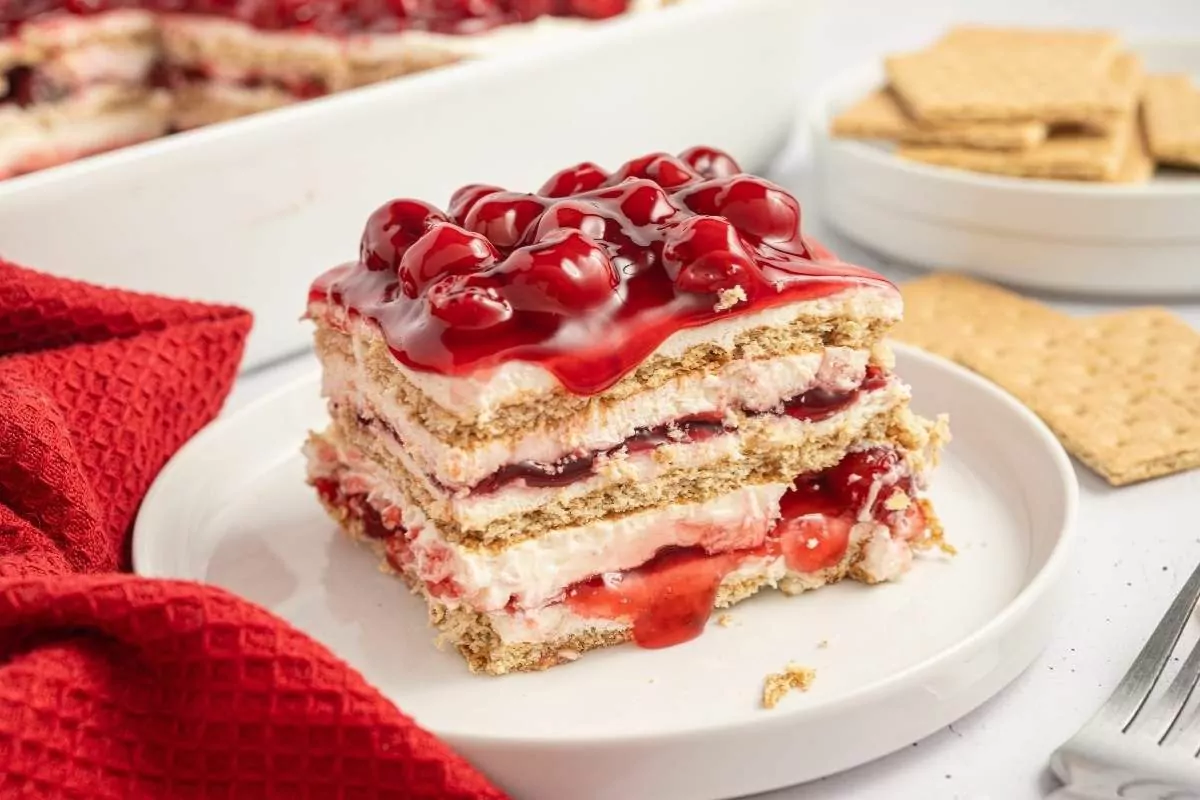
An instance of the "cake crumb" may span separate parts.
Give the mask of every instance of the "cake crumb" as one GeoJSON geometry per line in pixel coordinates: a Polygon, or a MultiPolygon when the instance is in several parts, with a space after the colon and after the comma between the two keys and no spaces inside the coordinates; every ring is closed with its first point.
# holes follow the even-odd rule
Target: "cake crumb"
{"type": "Polygon", "coordinates": [[[764,679],[762,698],[762,706],[767,709],[773,709],[791,690],[807,691],[815,678],[815,670],[792,663],[787,665],[785,672],[768,674],[764,679]]]}
{"type": "Polygon", "coordinates": [[[718,297],[718,301],[714,306],[714,311],[724,311],[734,307],[739,303],[747,300],[747,296],[744,290],[741,286],[736,286],[720,291],[718,297]]]}
{"type": "Polygon", "coordinates": [[[729,613],[721,613],[717,619],[717,624],[722,627],[726,628],[732,626],[734,622],[733,616],[729,613]]]}
{"type": "Polygon", "coordinates": [[[899,511],[906,510],[911,504],[910,498],[904,490],[897,489],[888,496],[884,503],[884,507],[888,510],[893,511],[899,511]]]}
{"type": "Polygon", "coordinates": [[[578,651],[570,649],[560,649],[557,654],[560,659],[564,661],[571,662],[580,658],[580,654],[578,651]]]}
{"type": "Polygon", "coordinates": [[[827,639],[823,639],[818,642],[817,647],[819,649],[827,649],[829,645],[829,641],[827,639]]]}

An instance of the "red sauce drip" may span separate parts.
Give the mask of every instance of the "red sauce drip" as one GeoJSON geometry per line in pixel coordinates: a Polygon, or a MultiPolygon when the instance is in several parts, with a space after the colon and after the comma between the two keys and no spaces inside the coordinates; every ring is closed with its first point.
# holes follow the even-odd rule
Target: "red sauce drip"
{"type": "Polygon", "coordinates": [[[701,633],[712,610],[718,588],[726,575],[735,568],[744,555],[744,551],[710,556],[699,548],[671,548],[663,548],[654,558],[637,569],[615,575],[606,583],[602,575],[576,585],[567,591],[565,601],[572,610],[583,616],[606,618],[630,618],[633,638],[638,645],[648,648],[667,647],[693,639],[701,633]]]}
{"type": "Polygon", "coordinates": [[[783,189],[763,179],[744,174],[728,155],[709,148],[694,148],[676,157],[660,153],[632,160],[610,175],[593,164],[583,164],[555,174],[537,194],[519,194],[477,184],[458,190],[446,212],[416,200],[393,200],[372,214],[364,230],[358,262],[333,269],[313,283],[309,302],[333,302],[378,324],[397,359],[413,369],[463,376],[516,360],[541,364],[575,395],[600,393],[630,372],[672,333],[721,319],[836,293],[849,287],[867,285],[895,289],[875,272],[846,264],[800,234],[800,204],[783,189]],[[720,293],[738,288],[746,297],[730,309],[717,310],[720,293]]]}
{"type": "Polygon", "coordinates": [[[655,557],[636,569],[609,576],[597,576],[568,588],[563,599],[570,609],[584,617],[631,620],[634,642],[648,648],[672,646],[699,636],[710,616],[721,581],[746,558],[783,555],[789,568],[798,572],[815,572],[838,564],[845,556],[852,527],[872,482],[878,478],[885,483],[870,511],[880,521],[889,514],[882,502],[897,486],[911,493],[911,479],[898,467],[901,457],[892,449],[878,448],[852,453],[834,468],[811,476],[801,476],[781,501],[781,517],[761,547],[710,555],[698,547],[661,549],[655,557]]]}
{"type": "Polygon", "coordinates": [[[158,12],[195,14],[235,19],[263,30],[295,30],[330,35],[344,35],[358,33],[392,33],[408,30],[419,30],[450,34],[476,34],[502,25],[529,21],[544,15],[570,16],[598,19],[619,15],[627,9],[629,0],[427,0],[420,2],[365,0],[3,0],[0,4],[0,37],[13,34],[23,23],[59,15],[83,16],[124,8],[135,8],[158,12]]]}

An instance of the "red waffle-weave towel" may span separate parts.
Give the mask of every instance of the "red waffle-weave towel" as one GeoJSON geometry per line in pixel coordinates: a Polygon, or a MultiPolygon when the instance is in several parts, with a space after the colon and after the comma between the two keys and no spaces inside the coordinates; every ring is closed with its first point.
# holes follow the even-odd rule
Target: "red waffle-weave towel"
{"type": "Polygon", "coordinates": [[[0,261],[0,797],[59,798],[323,797],[489,799],[504,796],[435,737],[418,727],[333,654],[270,614],[223,591],[187,582],[140,579],[127,574],[129,529],[144,492],[170,455],[217,413],[232,384],[251,322],[245,311],[114,291],[43,275],[0,261]]]}

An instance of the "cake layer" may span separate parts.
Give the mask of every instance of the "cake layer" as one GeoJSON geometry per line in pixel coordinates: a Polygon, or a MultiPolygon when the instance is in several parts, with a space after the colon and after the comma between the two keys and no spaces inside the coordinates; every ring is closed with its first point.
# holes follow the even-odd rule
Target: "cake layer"
{"type": "Polygon", "coordinates": [[[105,86],[96,86],[78,92],[63,100],[28,107],[0,106],[0,178],[20,174],[73,160],[79,157],[154,138],[165,133],[168,123],[169,102],[160,92],[105,86]]]}
{"type": "Polygon", "coordinates": [[[931,440],[928,427],[907,410],[907,390],[896,381],[862,395],[847,408],[816,423],[774,413],[751,417],[732,415],[736,427],[700,442],[665,443],[636,455],[610,459],[592,478],[547,491],[507,489],[491,497],[431,491],[427,480],[405,463],[403,451],[386,430],[364,423],[353,409],[334,408],[334,424],[322,439],[340,458],[351,452],[393,490],[405,505],[415,507],[436,523],[447,540],[494,546],[539,536],[550,531],[678,502],[702,502],[748,484],[788,483],[795,475],[819,471],[835,464],[852,445],[861,442],[885,443],[905,451],[922,452],[931,440]]]}
{"type": "Polygon", "coordinates": [[[648,647],[668,646],[700,634],[713,608],[727,608],[769,587],[793,596],[849,577],[869,584],[896,579],[910,567],[914,550],[941,545],[941,529],[928,502],[921,500],[893,527],[873,521],[852,522],[810,514],[783,535],[788,544],[707,555],[697,549],[667,548],[637,569],[607,574],[575,584],[558,600],[534,609],[508,607],[482,612],[421,579],[413,569],[414,561],[397,560],[380,516],[373,506],[321,491],[321,498],[328,511],[350,535],[376,549],[387,567],[405,579],[429,603],[431,619],[445,641],[457,647],[473,671],[497,675],[515,671],[539,670],[576,660],[584,651],[631,641],[648,647]],[[806,533],[837,525],[842,538],[836,551],[806,533]]]}
{"type": "Polygon", "coordinates": [[[552,505],[602,504],[605,497],[637,486],[650,487],[677,480],[685,473],[697,476],[720,472],[723,479],[734,480],[740,477],[780,475],[785,483],[795,472],[786,472],[794,466],[800,471],[817,468],[806,460],[839,455],[835,450],[867,432],[886,438],[893,419],[900,419],[899,409],[908,401],[908,389],[892,379],[878,387],[862,392],[829,415],[751,414],[727,410],[716,422],[686,423],[670,427],[642,429],[648,431],[598,455],[584,454],[576,462],[563,462],[558,473],[517,465],[497,474],[471,491],[449,490],[437,484],[409,458],[405,449],[388,428],[343,405],[333,414],[338,422],[337,437],[370,455],[384,479],[416,498],[435,520],[451,523],[464,531],[480,531],[505,518],[536,513],[552,505]],[[500,483],[495,479],[523,469],[526,476],[500,483]]]}
{"type": "Polygon", "coordinates": [[[474,437],[463,422],[450,437],[426,427],[424,416],[401,394],[379,384],[380,360],[389,360],[377,339],[360,338],[357,342],[333,330],[320,331],[316,344],[324,369],[323,393],[336,404],[350,407],[390,429],[418,470],[449,491],[475,487],[508,465],[526,462],[549,464],[583,453],[598,453],[618,446],[638,433],[689,418],[721,419],[729,412],[765,412],[810,392],[837,395],[851,393],[865,381],[869,360],[890,362],[890,354],[881,347],[871,350],[839,346],[804,349],[755,357],[718,356],[715,347],[707,347],[690,358],[686,368],[660,372],[643,384],[643,391],[613,393],[579,404],[558,396],[530,404],[528,410],[540,415],[523,426],[485,438],[474,437]]]}
{"type": "Polygon", "coordinates": [[[595,413],[595,409],[662,386],[685,375],[709,374],[734,361],[821,352],[826,347],[870,350],[899,318],[903,304],[894,289],[871,286],[852,286],[830,295],[717,320],[705,325],[684,328],[667,337],[635,369],[608,389],[585,396],[568,392],[552,372],[536,362],[514,360],[470,376],[452,376],[412,369],[393,357],[377,326],[319,298],[309,303],[309,314],[318,324],[317,349],[322,358],[338,356],[355,362],[356,389],[385,409],[392,403],[404,408],[406,414],[438,440],[463,447],[492,438],[507,436],[546,426],[549,422],[595,413]]]}
{"type": "Polygon", "coordinates": [[[664,547],[698,547],[710,554],[758,547],[785,511],[793,515],[806,509],[824,511],[831,507],[855,520],[894,522],[892,515],[909,507],[940,444],[940,431],[927,439],[927,452],[904,452],[884,443],[860,442],[850,456],[836,458],[834,471],[815,472],[796,478],[737,486],[708,498],[681,500],[618,516],[604,517],[582,524],[548,530],[540,536],[490,547],[445,538],[438,525],[394,487],[389,475],[370,460],[324,436],[314,436],[308,445],[309,481],[317,486],[326,504],[368,506],[379,519],[373,537],[401,536],[404,543],[403,562],[425,584],[440,586],[439,597],[450,597],[479,611],[536,607],[546,603],[572,584],[593,575],[637,567],[664,547]]]}

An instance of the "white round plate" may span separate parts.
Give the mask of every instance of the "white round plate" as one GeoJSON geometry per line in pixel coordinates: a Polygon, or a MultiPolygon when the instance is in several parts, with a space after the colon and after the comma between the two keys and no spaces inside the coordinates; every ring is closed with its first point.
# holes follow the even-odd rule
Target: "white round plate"
{"type": "MultiPolygon", "coordinates": [[[[1127,185],[1026,179],[987,175],[902,160],[881,144],[830,138],[829,125],[835,114],[884,82],[881,65],[873,65],[836,80],[813,102],[808,117],[819,184],[822,212],[835,229],[863,246],[901,262],[934,269],[950,269],[1036,290],[1099,296],[1140,297],[1200,296],[1200,173],[1162,170],[1147,184],[1127,185]]],[[[1200,77],[1200,41],[1146,43],[1136,47],[1149,72],[1188,72],[1200,77]]]]}
{"type": "Polygon", "coordinates": [[[541,673],[491,677],[471,675],[456,653],[437,650],[423,604],[396,579],[378,572],[373,555],[339,535],[306,485],[299,448],[308,429],[323,427],[326,415],[315,376],[216,423],[189,443],[163,470],[144,503],[135,527],[134,564],[142,575],[203,580],[226,588],[274,611],[331,648],[417,721],[445,739],[513,795],[528,800],[652,798],[670,800],[734,797],[805,781],[864,763],[926,736],[983,703],[1022,671],[1045,645],[1060,595],[1078,494],[1072,466],[1056,440],[1032,414],[994,386],[939,358],[898,346],[898,369],[913,385],[918,412],[950,412],[955,437],[935,478],[932,495],[958,556],[922,558],[901,582],[873,587],[845,583],[793,599],[769,592],[733,608],[734,626],[712,627],[696,640],[665,650],[644,650],[628,645],[588,654],[578,662],[541,673]],[[791,662],[812,666],[818,673],[810,692],[788,696],[774,711],[759,708],[763,678],[791,662]]]}

